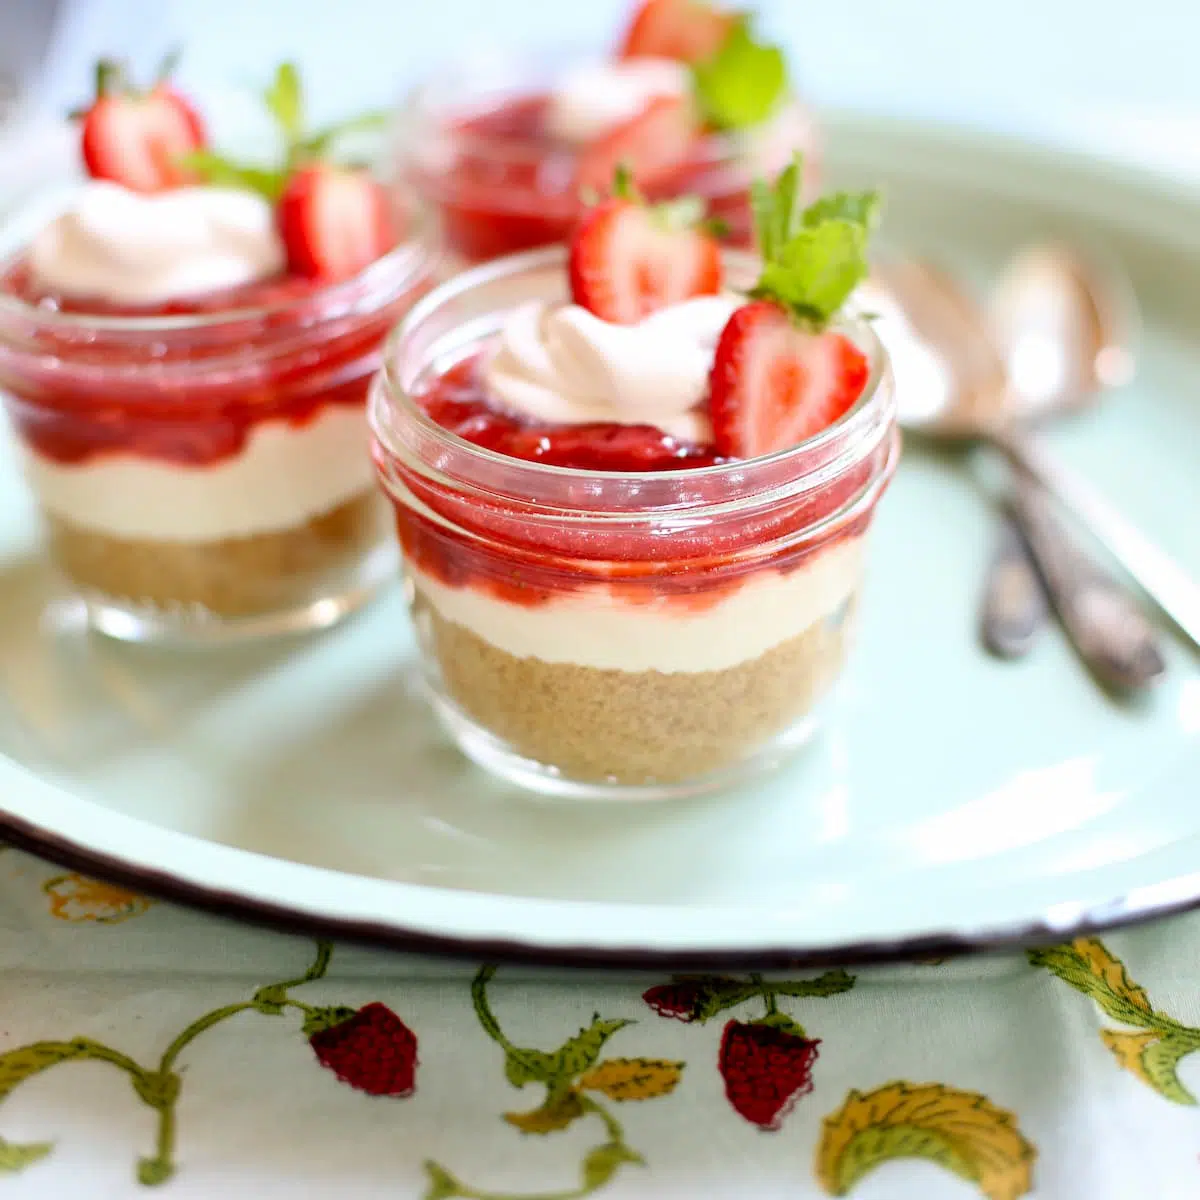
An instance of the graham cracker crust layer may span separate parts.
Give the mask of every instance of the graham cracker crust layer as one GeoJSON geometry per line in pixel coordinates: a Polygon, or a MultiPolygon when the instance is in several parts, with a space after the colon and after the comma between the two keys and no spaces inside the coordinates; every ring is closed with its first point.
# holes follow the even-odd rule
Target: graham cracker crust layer
{"type": "Polygon", "coordinates": [[[447,693],[466,714],[522,756],[559,769],[565,777],[583,782],[672,783],[697,777],[740,762],[804,716],[827,691],[841,670],[853,623],[852,598],[842,611],[752,660],[727,669],[701,672],[620,671],[516,657],[491,645],[463,626],[444,620],[417,590],[413,612],[437,659],[447,693]]]}
{"type": "Polygon", "coordinates": [[[290,530],[208,542],[180,542],[116,538],[84,529],[49,513],[45,514],[51,554],[62,570],[81,590],[138,605],[164,609],[198,606],[218,616],[243,617],[284,610],[320,598],[327,579],[349,571],[387,534],[386,505],[373,489],[290,530]]]}

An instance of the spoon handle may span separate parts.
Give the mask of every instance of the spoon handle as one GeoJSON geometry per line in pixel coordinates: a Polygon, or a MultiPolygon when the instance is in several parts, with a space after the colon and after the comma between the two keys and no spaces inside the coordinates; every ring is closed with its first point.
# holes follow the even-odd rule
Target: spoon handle
{"type": "Polygon", "coordinates": [[[1196,652],[1200,652],[1200,586],[1168,555],[1151,541],[1086,481],[1059,461],[1033,437],[1014,431],[994,435],[993,441],[1018,468],[1035,479],[1085,526],[1186,638],[1196,652]]]}
{"type": "Polygon", "coordinates": [[[1029,652],[1046,624],[1049,610],[1045,589],[1024,537],[1011,515],[1003,514],[999,539],[988,567],[980,609],[980,637],[986,649],[998,658],[1012,659],[1022,657],[1029,652]]]}
{"type": "Polygon", "coordinates": [[[1055,513],[1052,499],[1034,480],[1018,476],[1009,498],[1010,510],[1026,539],[1060,621],[1081,659],[1104,686],[1123,691],[1139,690],[1156,682],[1166,669],[1157,634],[1129,593],[1078,546],[1055,513]]]}

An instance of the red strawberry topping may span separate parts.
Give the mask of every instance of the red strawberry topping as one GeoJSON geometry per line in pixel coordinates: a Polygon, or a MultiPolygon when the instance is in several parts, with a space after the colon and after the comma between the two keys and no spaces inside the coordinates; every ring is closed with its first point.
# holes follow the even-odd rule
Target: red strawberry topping
{"type": "Polygon", "coordinates": [[[278,202],[278,227],[287,252],[289,271],[304,277],[332,281],[352,277],[394,246],[398,241],[385,191],[366,171],[317,162],[297,170],[290,178],[278,202]]]}
{"type": "Polygon", "coordinates": [[[617,168],[623,164],[638,185],[647,190],[662,188],[665,183],[688,159],[700,125],[689,97],[664,95],[653,98],[642,112],[612,130],[583,150],[579,163],[576,182],[581,190],[602,191],[607,188],[617,168]]]}
{"type": "Polygon", "coordinates": [[[799,1033],[765,1024],[739,1022],[731,1019],[725,1026],[719,1052],[718,1064],[729,1103],[744,1119],[764,1130],[776,1131],[799,1097],[813,1091],[812,1070],[818,1055],[819,1040],[808,1039],[799,1033]]]}
{"type": "Polygon", "coordinates": [[[754,301],[733,313],[719,340],[710,377],[710,407],[716,453],[737,458],[751,458],[795,446],[838,420],[860,398],[870,373],[866,357],[847,337],[835,332],[811,332],[799,326],[781,306],[771,301],[754,301]]]}
{"type": "Polygon", "coordinates": [[[691,225],[672,225],[665,209],[650,208],[634,200],[615,196],[587,213],[570,246],[569,271],[573,300],[605,321],[631,325],[654,312],[693,297],[719,293],[722,282],[722,266],[719,245],[710,235],[691,225]]]}
{"type": "Polygon", "coordinates": [[[738,19],[736,14],[723,12],[700,0],[644,0],[633,16],[620,48],[618,57],[652,56],[670,58],[689,63],[700,62],[712,58],[723,45],[738,19]]]}
{"type": "Polygon", "coordinates": [[[92,178],[110,180],[134,191],[150,193],[194,182],[198,176],[181,162],[188,155],[203,148],[207,142],[204,127],[193,106],[163,78],[149,92],[137,93],[125,84],[120,66],[104,61],[97,68],[97,97],[82,117],[82,153],[86,169],[92,178]]]}
{"type": "Polygon", "coordinates": [[[418,1064],[416,1036],[395,1013],[381,1003],[375,1002],[365,1006],[347,1018],[311,1033],[309,1042],[320,1064],[333,1071],[339,1080],[360,1091],[376,1096],[408,1097],[415,1089],[415,1071],[418,1064]]]}

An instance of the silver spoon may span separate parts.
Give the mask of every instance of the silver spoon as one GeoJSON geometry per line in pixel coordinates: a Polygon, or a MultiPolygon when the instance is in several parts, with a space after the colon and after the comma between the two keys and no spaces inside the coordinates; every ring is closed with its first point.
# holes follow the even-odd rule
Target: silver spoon
{"type": "MultiPolygon", "coordinates": [[[[1196,649],[1200,652],[1200,588],[1174,560],[1145,536],[1089,484],[1055,458],[1024,422],[1055,412],[1054,397],[1068,395],[1061,381],[1099,371],[1103,383],[1069,388],[1073,408],[1097,390],[1127,377],[1133,360],[1120,335],[1088,341],[1077,334],[1053,352],[1045,335],[1020,334],[1009,344],[1020,344],[1013,386],[992,338],[997,316],[990,322],[950,277],[927,264],[906,260],[879,264],[865,307],[881,309],[885,323],[896,322],[893,338],[880,328],[892,356],[901,402],[900,423],[933,439],[983,440],[999,448],[1019,471],[1035,480],[1087,528],[1196,649]]],[[[1054,273],[1063,289],[1087,285],[1091,299],[1075,311],[1095,316],[1094,335],[1121,303],[1113,298],[1100,299],[1091,280],[1078,273],[1054,273]]],[[[1051,272],[1045,270],[1044,285],[1050,287],[1051,272]]]]}
{"type": "MultiPolygon", "coordinates": [[[[1125,277],[1115,264],[1101,263],[1064,245],[1032,246],[1017,255],[993,287],[987,312],[990,334],[1007,367],[1011,400],[1024,420],[1034,421],[1094,402],[1105,387],[1119,386],[1132,377],[1140,323],[1136,301],[1125,277]]],[[[1025,562],[1038,577],[1030,581],[1033,587],[1045,587],[1064,628],[1084,663],[1104,686],[1119,691],[1135,691],[1158,681],[1167,669],[1158,640],[1137,602],[1120,583],[1077,547],[1060,522],[1050,497],[1035,480],[1020,469],[1014,472],[1006,511],[1031,552],[1025,562]]],[[[1001,553],[991,565],[985,586],[984,625],[1012,626],[1013,611],[999,602],[1013,598],[1016,563],[1001,553]],[[997,579],[1009,581],[1006,589],[996,586],[997,579]]]]}

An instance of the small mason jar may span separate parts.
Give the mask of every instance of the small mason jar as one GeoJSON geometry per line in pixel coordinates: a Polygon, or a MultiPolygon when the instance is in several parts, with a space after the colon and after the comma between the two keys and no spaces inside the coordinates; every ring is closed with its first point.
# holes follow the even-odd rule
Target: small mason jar
{"type": "MultiPolygon", "coordinates": [[[[797,447],[756,459],[648,474],[577,470],[517,459],[467,442],[433,422],[419,400],[436,376],[487,345],[516,307],[530,301],[567,302],[565,252],[556,246],[473,268],[417,303],[390,342],[369,403],[376,465],[395,510],[408,598],[433,706],[460,748],[482,766],[540,792],[578,797],[659,798],[702,792],[772,764],[811,735],[822,702],[841,673],[851,637],[871,518],[899,457],[893,390],[885,352],[867,323],[850,319],[841,328],[870,359],[870,379],[858,403],[838,422],[797,447]]],[[[727,251],[726,272],[732,283],[752,279],[756,264],[742,252],[727,251]]]]}
{"type": "Polygon", "coordinates": [[[347,281],[320,286],[289,280],[262,288],[254,307],[122,315],[58,310],[31,300],[21,253],[0,264],[0,391],[23,453],[25,472],[43,516],[52,558],[85,603],[91,627],[120,640],[206,642],[326,627],[366,601],[395,570],[395,550],[367,450],[366,395],[387,331],[431,284],[436,256],[418,218],[417,235],[347,281]]]}
{"type": "MultiPolygon", "coordinates": [[[[538,129],[538,116],[557,83],[581,60],[576,52],[562,48],[524,53],[496,52],[445,65],[410,95],[397,125],[395,176],[413,189],[440,219],[447,252],[461,266],[565,240],[584,207],[577,176],[581,148],[545,135],[538,129]]],[[[800,150],[805,160],[804,191],[812,199],[819,193],[820,139],[811,112],[796,96],[788,96],[762,124],[738,132],[709,132],[698,138],[692,152],[662,180],[642,188],[654,202],[692,194],[707,201],[709,216],[724,222],[731,245],[749,246],[753,235],[748,191],[754,178],[774,178],[800,150]]]]}

